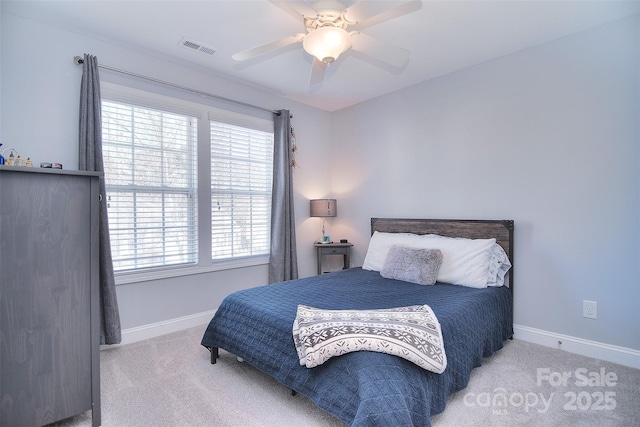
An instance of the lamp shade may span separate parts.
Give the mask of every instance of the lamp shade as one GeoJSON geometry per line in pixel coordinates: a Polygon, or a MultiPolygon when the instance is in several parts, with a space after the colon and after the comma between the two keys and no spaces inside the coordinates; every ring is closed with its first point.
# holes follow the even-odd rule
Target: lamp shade
{"type": "Polygon", "coordinates": [[[310,201],[310,217],[337,217],[337,203],[336,199],[314,199],[310,201]]]}
{"type": "Polygon", "coordinates": [[[303,47],[306,52],[314,56],[319,60],[325,63],[333,63],[338,57],[338,56],[350,47],[350,36],[348,32],[341,28],[330,26],[326,26],[315,29],[306,35],[303,40],[303,47]]]}

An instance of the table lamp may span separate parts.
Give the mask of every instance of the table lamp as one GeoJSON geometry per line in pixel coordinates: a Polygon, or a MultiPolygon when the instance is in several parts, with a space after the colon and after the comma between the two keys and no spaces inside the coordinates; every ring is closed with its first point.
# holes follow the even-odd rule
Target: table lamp
{"type": "Polygon", "coordinates": [[[337,203],[336,199],[311,199],[310,202],[310,217],[321,217],[323,222],[322,227],[322,243],[329,243],[329,238],[325,232],[325,217],[337,217],[337,203]]]}

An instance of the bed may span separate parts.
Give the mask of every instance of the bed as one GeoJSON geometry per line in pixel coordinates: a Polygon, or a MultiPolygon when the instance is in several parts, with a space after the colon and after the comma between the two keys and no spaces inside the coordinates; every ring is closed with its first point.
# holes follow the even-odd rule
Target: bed
{"type": "Polygon", "coordinates": [[[201,344],[211,351],[211,363],[215,364],[219,349],[224,349],[271,376],[294,392],[305,395],[321,408],[350,426],[431,426],[430,417],[444,411],[448,396],[467,387],[472,369],[482,364],[482,360],[502,348],[504,341],[513,336],[513,220],[436,220],[371,218],[372,238],[363,267],[356,268],[239,291],[231,294],[224,299],[204,333],[201,344]],[[437,318],[446,355],[446,368],[441,374],[429,371],[402,357],[375,351],[354,351],[328,358],[323,364],[310,368],[303,366],[292,335],[292,325],[298,318],[299,305],[329,310],[374,310],[421,305],[428,305],[437,318]],[[502,286],[472,287],[438,282],[430,287],[382,276],[382,272],[369,268],[374,255],[373,246],[374,238],[402,236],[407,233],[423,237],[435,235],[453,238],[480,239],[494,239],[511,262],[502,286]]]}

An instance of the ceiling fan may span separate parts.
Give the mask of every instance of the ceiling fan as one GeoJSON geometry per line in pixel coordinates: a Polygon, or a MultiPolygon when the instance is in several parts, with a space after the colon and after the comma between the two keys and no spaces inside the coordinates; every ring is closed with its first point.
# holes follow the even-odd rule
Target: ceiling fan
{"type": "Polygon", "coordinates": [[[393,8],[378,12],[372,2],[360,0],[348,7],[336,0],[317,0],[310,4],[304,1],[291,1],[269,0],[299,20],[301,17],[307,33],[299,33],[234,54],[232,58],[238,61],[245,61],[302,41],[303,49],[314,57],[310,79],[310,85],[318,84],[323,80],[326,67],[337,59],[339,55],[350,48],[397,68],[403,67],[409,57],[408,50],[374,38],[361,32],[363,29],[421,9],[422,0],[413,0],[404,2],[393,8]]]}

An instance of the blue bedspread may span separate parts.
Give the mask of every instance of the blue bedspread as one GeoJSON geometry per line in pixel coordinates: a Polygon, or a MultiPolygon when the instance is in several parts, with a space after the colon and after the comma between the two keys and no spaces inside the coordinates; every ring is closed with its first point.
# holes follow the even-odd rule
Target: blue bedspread
{"type": "Polygon", "coordinates": [[[222,348],[239,357],[294,390],[307,396],[321,408],[352,426],[431,426],[430,417],[443,411],[449,395],[466,387],[473,368],[481,365],[483,359],[503,347],[503,341],[513,336],[511,292],[505,287],[480,289],[442,284],[425,286],[384,278],[377,272],[354,268],[333,273],[239,291],[228,296],[222,303],[208,327],[201,342],[203,346],[222,348]],[[402,358],[376,352],[355,352],[332,358],[320,366],[309,369],[300,365],[292,337],[292,327],[298,303],[325,309],[372,309],[427,304],[432,308],[441,324],[448,366],[442,375],[427,371],[402,358]]]}

